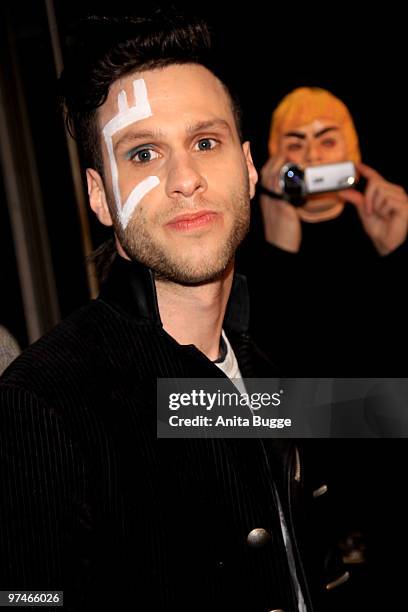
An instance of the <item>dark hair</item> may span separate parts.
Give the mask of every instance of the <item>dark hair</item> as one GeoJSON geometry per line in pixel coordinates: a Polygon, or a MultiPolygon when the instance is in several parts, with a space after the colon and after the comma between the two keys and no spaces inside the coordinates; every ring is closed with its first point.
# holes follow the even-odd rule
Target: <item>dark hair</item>
{"type": "Polygon", "coordinates": [[[67,39],[65,58],[65,67],[59,79],[59,98],[64,108],[66,121],[70,134],[78,140],[84,163],[95,168],[103,176],[103,168],[100,141],[96,120],[96,111],[106,100],[110,86],[119,78],[131,72],[163,67],[175,64],[196,63],[204,66],[220,79],[230,97],[239,135],[242,140],[241,123],[241,110],[236,97],[226,83],[226,78],[221,64],[215,61],[211,32],[205,20],[181,14],[173,10],[157,10],[150,15],[141,17],[89,17],[79,22],[75,28],[75,34],[67,39]]]}

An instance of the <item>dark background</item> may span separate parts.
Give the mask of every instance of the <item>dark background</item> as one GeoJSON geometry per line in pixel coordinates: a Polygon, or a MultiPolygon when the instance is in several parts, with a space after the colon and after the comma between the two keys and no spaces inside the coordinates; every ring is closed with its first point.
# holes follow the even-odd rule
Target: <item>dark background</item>
{"type": "MultiPolygon", "coordinates": [[[[192,9],[191,3],[177,3],[208,18],[214,29],[220,54],[225,57],[241,98],[244,114],[244,129],[246,137],[251,140],[255,164],[260,168],[267,157],[266,145],[272,109],[287,92],[297,86],[305,84],[326,87],[343,100],[351,110],[360,135],[363,160],[374,167],[389,180],[407,186],[408,180],[405,168],[405,145],[407,137],[405,84],[406,80],[406,24],[396,3],[359,11],[354,4],[334,3],[318,9],[318,5],[297,6],[293,3],[267,3],[256,0],[238,9],[233,3],[209,2],[192,9]]],[[[37,0],[8,2],[1,7],[0,18],[7,24],[17,52],[21,79],[28,110],[44,204],[61,313],[65,315],[87,299],[88,293],[80,242],[78,218],[74,199],[61,117],[55,101],[55,73],[44,1],[37,0]]],[[[6,290],[1,301],[1,319],[25,347],[27,340],[7,217],[0,176],[1,286],[6,290]]],[[[62,45],[68,24],[87,14],[137,13],[136,2],[72,2],[56,0],[54,4],[62,45]]],[[[106,235],[92,217],[91,228],[94,245],[99,244],[106,235]]],[[[8,44],[3,35],[2,50],[8,44]]],[[[140,10],[147,10],[145,2],[140,10]]]]}
{"type": "MultiPolygon", "coordinates": [[[[328,88],[345,102],[353,115],[360,136],[363,159],[391,181],[408,186],[405,155],[407,138],[406,55],[407,27],[400,8],[393,2],[358,10],[355,3],[328,3],[321,9],[316,3],[299,6],[292,2],[276,3],[254,0],[239,8],[234,4],[208,2],[197,11],[209,18],[218,37],[219,52],[226,55],[243,104],[245,134],[252,142],[255,164],[260,168],[267,157],[266,146],[272,109],[287,92],[299,85],[316,85],[328,88]]],[[[61,315],[65,316],[89,298],[76,209],[61,117],[55,102],[55,74],[44,2],[33,0],[3,3],[0,12],[3,33],[6,26],[17,51],[21,80],[27,105],[44,205],[61,315]]],[[[312,451],[319,462],[326,465],[335,505],[334,525],[340,535],[354,529],[361,532],[368,546],[368,580],[356,596],[363,609],[406,609],[399,597],[404,584],[403,566],[399,561],[407,549],[406,505],[404,501],[406,450],[406,440],[329,440],[330,444],[317,440],[312,451]]],[[[24,347],[28,343],[6,202],[0,174],[1,323],[8,327],[24,347]]],[[[68,23],[86,14],[137,13],[137,2],[72,2],[56,0],[55,9],[62,42],[68,23]]],[[[104,239],[105,233],[94,219],[90,218],[94,247],[104,239]]],[[[2,37],[2,62],[7,60],[7,39],[2,37]]]]}

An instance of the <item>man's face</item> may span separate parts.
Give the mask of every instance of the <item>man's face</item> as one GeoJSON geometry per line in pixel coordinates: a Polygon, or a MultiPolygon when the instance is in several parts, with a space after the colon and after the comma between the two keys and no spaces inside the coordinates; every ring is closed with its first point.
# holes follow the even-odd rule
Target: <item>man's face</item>
{"type": "Polygon", "coordinates": [[[153,269],[160,276],[182,284],[205,282],[218,277],[232,260],[235,250],[247,231],[249,222],[249,202],[254,193],[257,176],[251,160],[248,143],[240,144],[229,97],[216,77],[202,66],[188,64],[141,72],[120,79],[112,85],[107,99],[97,115],[101,134],[105,177],[104,186],[95,171],[88,171],[91,206],[103,223],[109,224],[108,209],[121,248],[130,259],[137,259],[153,269]],[[100,188],[99,198],[95,189],[98,184],[100,188]]]}
{"type": "Polygon", "coordinates": [[[347,148],[344,136],[340,127],[332,120],[320,119],[317,119],[307,124],[285,131],[281,140],[281,149],[288,162],[295,163],[302,167],[347,161],[347,148]]]}

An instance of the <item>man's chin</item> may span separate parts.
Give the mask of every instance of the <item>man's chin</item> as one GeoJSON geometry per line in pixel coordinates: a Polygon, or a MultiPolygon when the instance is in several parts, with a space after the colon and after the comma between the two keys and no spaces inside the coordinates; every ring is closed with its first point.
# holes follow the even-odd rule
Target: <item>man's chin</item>
{"type": "Polygon", "coordinates": [[[312,196],[307,200],[306,204],[298,209],[299,215],[302,220],[308,222],[315,222],[333,219],[340,215],[344,208],[344,202],[334,194],[317,194],[319,195],[312,196]]]}
{"type": "Polygon", "coordinates": [[[183,265],[179,265],[156,266],[152,268],[155,273],[156,279],[165,282],[170,282],[185,286],[200,286],[221,280],[227,276],[230,268],[231,264],[209,266],[207,261],[205,264],[192,266],[187,264],[183,265]]]}
{"type": "Polygon", "coordinates": [[[208,283],[222,278],[233,257],[229,249],[214,252],[214,248],[202,248],[196,253],[192,252],[188,253],[188,245],[181,252],[175,251],[170,255],[166,253],[164,248],[158,245],[154,246],[151,242],[142,249],[126,241],[121,240],[119,253],[123,252],[128,259],[139,262],[152,270],[158,280],[193,286],[208,283]]]}
{"type": "Polygon", "coordinates": [[[307,199],[306,203],[303,207],[303,209],[311,211],[315,210],[318,211],[323,210],[327,210],[336,206],[339,204],[340,200],[335,193],[324,193],[320,194],[316,194],[311,196],[307,199]]]}

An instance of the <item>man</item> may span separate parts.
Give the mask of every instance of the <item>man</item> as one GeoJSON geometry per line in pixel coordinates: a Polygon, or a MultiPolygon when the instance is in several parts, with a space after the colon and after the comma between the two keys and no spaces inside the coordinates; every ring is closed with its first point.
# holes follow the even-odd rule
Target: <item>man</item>
{"type": "Polygon", "coordinates": [[[359,174],[367,183],[364,193],[353,189],[310,196],[303,206],[295,207],[286,201],[262,192],[259,197],[265,242],[258,239],[261,245],[247,267],[253,293],[254,335],[264,349],[273,352],[286,374],[302,376],[394,376],[405,371],[395,348],[397,339],[402,351],[406,350],[404,315],[402,306],[404,269],[407,263],[408,197],[403,188],[387,181],[374,170],[361,162],[358,137],[350,114],[344,103],[324,89],[302,87],[288,94],[273,113],[269,142],[270,157],[262,169],[260,184],[270,192],[279,192],[279,171],[287,161],[303,167],[353,160],[359,174]],[[258,279],[256,261],[262,261],[263,277],[258,279]],[[265,297],[265,281],[271,288],[272,300],[265,297]]]}
{"type": "Polygon", "coordinates": [[[210,39],[205,24],[157,14],[151,19],[93,20],[85,31],[88,48],[81,47],[63,72],[62,87],[70,122],[84,148],[90,206],[102,224],[114,227],[117,254],[99,298],[69,317],[27,351],[3,377],[1,388],[2,482],[0,539],[2,550],[1,589],[63,589],[67,609],[80,609],[217,610],[312,610],[312,593],[317,602],[327,589],[343,583],[348,575],[335,563],[314,571],[317,546],[301,556],[302,538],[314,537],[294,524],[301,498],[304,512],[313,502],[312,490],[322,483],[305,484],[301,453],[292,442],[266,446],[259,440],[156,440],[156,382],[159,377],[214,378],[273,375],[273,369],[248,337],[248,312],[243,278],[234,274],[234,252],[249,227],[249,204],[257,179],[248,142],[241,143],[238,110],[228,90],[209,63],[210,39]]]}

